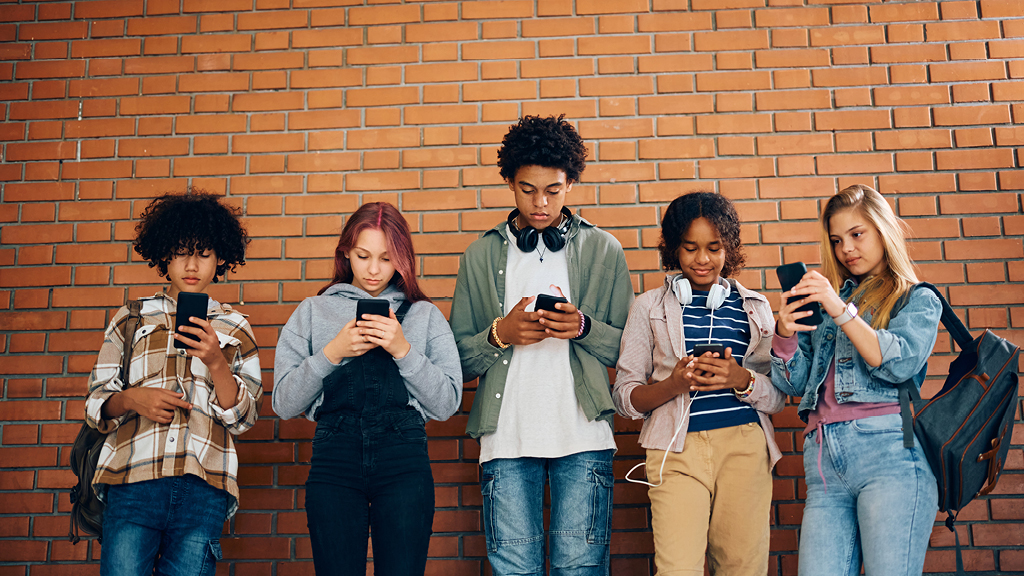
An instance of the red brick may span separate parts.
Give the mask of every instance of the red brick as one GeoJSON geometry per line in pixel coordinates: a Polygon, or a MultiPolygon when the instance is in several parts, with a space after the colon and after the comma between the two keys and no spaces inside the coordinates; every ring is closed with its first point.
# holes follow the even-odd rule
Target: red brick
{"type": "Polygon", "coordinates": [[[49,40],[83,38],[88,36],[88,22],[62,22],[60,23],[23,23],[18,26],[18,40],[24,41],[29,40],[49,40]]]}
{"type": "Polygon", "coordinates": [[[815,28],[810,31],[811,46],[843,46],[873,44],[885,44],[884,28],[880,26],[832,26],[823,28],[815,28]]]}

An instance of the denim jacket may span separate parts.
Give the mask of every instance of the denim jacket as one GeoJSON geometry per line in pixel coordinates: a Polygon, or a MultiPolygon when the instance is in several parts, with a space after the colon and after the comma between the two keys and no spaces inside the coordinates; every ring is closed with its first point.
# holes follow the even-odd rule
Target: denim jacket
{"type": "MultiPolygon", "coordinates": [[[[890,322],[887,328],[876,330],[882,356],[882,363],[875,368],[865,362],[844,332],[826,314],[824,321],[814,331],[798,333],[798,350],[788,363],[772,354],[772,383],[786,394],[802,398],[799,407],[799,415],[806,422],[808,413],[816,408],[819,394],[831,364],[835,362],[835,381],[836,399],[841,404],[848,402],[873,403],[898,401],[898,384],[911,379],[919,389],[927,372],[927,362],[935,343],[942,310],[940,300],[929,290],[915,290],[906,304],[890,322]]],[[[839,295],[844,301],[848,300],[858,284],[849,278],[842,286],[839,295]]],[[[870,312],[864,312],[862,317],[870,323],[870,312]]]]}

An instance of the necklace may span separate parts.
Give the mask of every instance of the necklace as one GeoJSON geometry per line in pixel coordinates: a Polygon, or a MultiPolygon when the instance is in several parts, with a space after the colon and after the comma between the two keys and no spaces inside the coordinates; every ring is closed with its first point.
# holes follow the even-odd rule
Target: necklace
{"type": "Polygon", "coordinates": [[[540,262],[542,263],[544,262],[545,248],[542,248],[538,246],[538,250],[540,258],[540,262]]]}

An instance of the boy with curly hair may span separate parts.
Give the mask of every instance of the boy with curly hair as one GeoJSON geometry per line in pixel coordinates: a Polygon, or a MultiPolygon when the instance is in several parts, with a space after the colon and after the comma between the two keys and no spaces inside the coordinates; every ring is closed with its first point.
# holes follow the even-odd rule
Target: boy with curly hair
{"type": "Polygon", "coordinates": [[[503,222],[483,234],[462,255],[450,317],[466,381],[480,378],[466,432],[480,441],[481,482],[484,526],[488,555],[494,574],[543,574],[545,563],[543,509],[545,480],[550,482],[550,562],[552,573],[603,575],[609,572],[613,475],[612,457],[616,447],[612,427],[614,411],[607,369],[617,362],[621,335],[633,297],[633,287],[621,245],[610,235],[563,207],[567,196],[585,168],[587,149],[579,135],[564,118],[525,116],[507,132],[497,156],[501,174],[512,192],[516,207],[503,222]],[[536,309],[537,296],[563,296],[568,302],[554,304],[553,309],[536,309]]]}
{"type": "Polygon", "coordinates": [[[137,226],[133,249],[170,282],[163,292],[141,300],[141,321],[130,343],[123,341],[130,314],[127,306],[117,310],[109,326],[90,380],[85,407],[87,424],[107,435],[91,486],[105,504],[101,569],[103,576],[150,574],[172,575],[212,575],[221,556],[219,539],[225,519],[231,518],[238,507],[237,458],[232,437],[248,430],[256,422],[262,397],[261,375],[257,347],[245,315],[211,299],[205,318],[189,318],[198,328],[183,326],[174,333],[178,295],[183,292],[202,292],[227,271],[243,264],[248,237],[235,212],[206,192],[191,190],[185,195],[169,194],[156,199],[145,209],[137,226]],[[123,346],[132,346],[128,372],[121,374],[123,346]],[[175,349],[174,338],[188,344],[192,348],[175,349]]]}

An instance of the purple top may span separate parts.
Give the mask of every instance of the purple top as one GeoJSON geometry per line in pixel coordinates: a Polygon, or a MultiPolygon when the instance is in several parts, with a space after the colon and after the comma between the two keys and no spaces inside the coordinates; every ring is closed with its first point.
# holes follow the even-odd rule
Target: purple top
{"type": "MultiPolygon", "coordinates": [[[[901,411],[898,403],[868,403],[848,402],[840,404],[837,400],[835,394],[835,363],[833,359],[824,380],[825,390],[819,396],[819,402],[815,409],[808,413],[808,421],[804,431],[805,436],[825,424],[850,421],[873,416],[893,414],[901,411]]],[[[773,339],[772,350],[775,355],[785,361],[789,360],[795,355],[798,345],[798,341],[795,335],[785,339],[776,333],[773,339]]]]}

